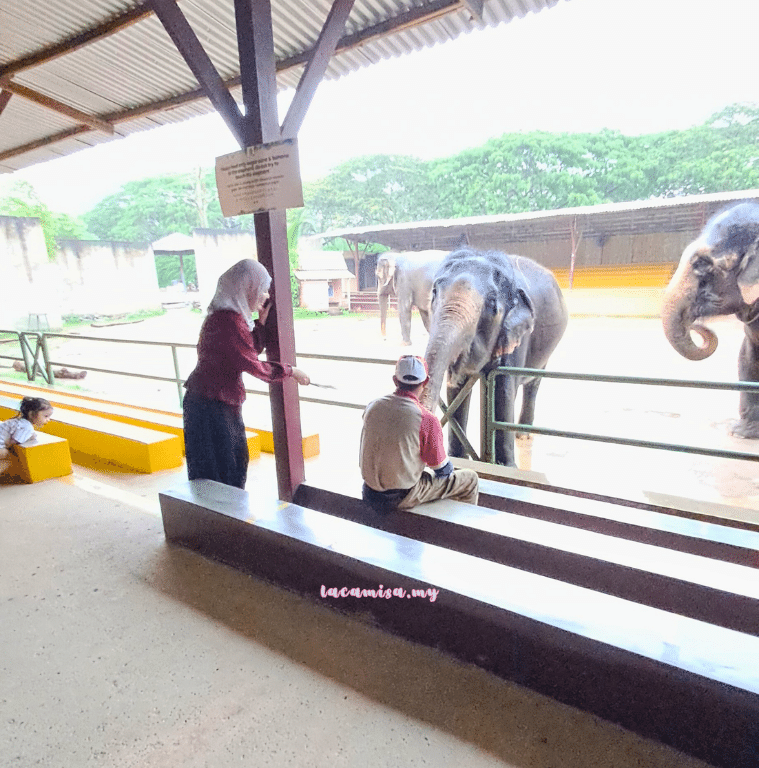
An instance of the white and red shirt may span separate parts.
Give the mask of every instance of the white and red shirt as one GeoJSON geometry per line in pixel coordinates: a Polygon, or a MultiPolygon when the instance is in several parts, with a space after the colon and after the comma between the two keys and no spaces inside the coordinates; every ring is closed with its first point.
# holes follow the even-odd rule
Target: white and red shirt
{"type": "Polygon", "coordinates": [[[364,410],[359,462],[364,482],[375,491],[384,491],[411,488],[417,483],[426,465],[434,470],[444,466],[448,460],[445,448],[442,428],[439,421],[430,411],[423,407],[413,394],[401,390],[371,402],[364,410]]]}

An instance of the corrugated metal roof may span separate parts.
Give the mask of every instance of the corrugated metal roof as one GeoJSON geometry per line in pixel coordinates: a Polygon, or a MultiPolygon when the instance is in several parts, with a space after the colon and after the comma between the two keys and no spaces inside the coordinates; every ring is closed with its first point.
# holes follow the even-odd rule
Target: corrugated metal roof
{"type": "Polygon", "coordinates": [[[562,209],[547,211],[474,217],[339,229],[335,229],[309,238],[312,247],[320,247],[321,242],[336,238],[344,238],[361,243],[378,243],[396,250],[454,249],[464,242],[481,249],[501,249],[505,243],[567,239],[572,227],[586,238],[659,232],[698,232],[712,215],[730,203],[748,199],[759,199],[759,188],[740,191],[562,209]]]}
{"type": "MultiPolygon", "coordinates": [[[[83,113],[113,123],[115,135],[82,124],[80,120],[46,108],[13,94],[3,110],[0,98],[0,171],[11,171],[150,128],[191,118],[214,110],[157,17],[150,13],[148,4],[126,0],[4,0],[0,6],[0,86],[3,77],[83,113]],[[125,14],[144,10],[149,12],[118,31],[62,55],[19,69],[18,64],[57,44],[69,49],[71,40],[125,14]]],[[[442,43],[478,27],[493,26],[554,6],[560,0],[485,0],[482,20],[475,19],[463,0],[356,0],[345,27],[345,34],[324,75],[330,80],[385,59],[442,43]]],[[[332,6],[331,0],[271,0],[278,87],[284,89],[296,87],[304,68],[305,55],[314,47],[332,6]]],[[[224,81],[239,101],[239,68],[233,0],[178,0],[179,6],[224,81]]]]}

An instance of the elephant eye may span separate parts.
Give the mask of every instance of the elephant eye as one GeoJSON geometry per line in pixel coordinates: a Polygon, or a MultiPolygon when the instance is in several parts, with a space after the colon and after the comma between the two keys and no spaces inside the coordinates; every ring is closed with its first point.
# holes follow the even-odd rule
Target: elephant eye
{"type": "Polygon", "coordinates": [[[698,275],[704,275],[709,273],[712,271],[713,263],[711,259],[705,256],[698,256],[692,261],[693,272],[698,275]]]}

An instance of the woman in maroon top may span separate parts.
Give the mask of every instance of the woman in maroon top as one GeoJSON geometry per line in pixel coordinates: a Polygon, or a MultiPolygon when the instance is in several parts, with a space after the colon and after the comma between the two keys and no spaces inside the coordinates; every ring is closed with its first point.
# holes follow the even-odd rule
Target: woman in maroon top
{"type": "Polygon", "coordinates": [[[189,479],[209,479],[241,488],[245,486],[249,457],[241,408],[246,396],[241,373],[246,372],[268,383],[280,381],[291,376],[300,384],[307,385],[311,381],[304,372],[287,364],[259,361],[258,355],[265,347],[265,326],[270,308],[268,301],[271,278],[265,268],[255,260],[246,259],[237,263],[220,276],[215,295],[208,308],[208,314],[201,328],[197,349],[199,363],[185,382],[186,392],[183,405],[186,458],[189,479]],[[253,312],[258,312],[258,319],[254,322],[251,317],[253,312]]]}

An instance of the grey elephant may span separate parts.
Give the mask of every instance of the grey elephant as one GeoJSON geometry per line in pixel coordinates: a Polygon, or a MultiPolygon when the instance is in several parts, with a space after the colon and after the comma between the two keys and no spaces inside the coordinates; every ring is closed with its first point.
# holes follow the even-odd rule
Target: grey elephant
{"type": "MultiPolygon", "coordinates": [[[[759,203],[751,201],[741,203],[720,212],[710,219],[696,240],[685,248],[678,267],[666,290],[662,312],[662,320],[666,337],[675,350],[690,360],[700,360],[710,356],[717,348],[718,341],[715,333],[697,321],[701,318],[734,314],[743,322],[745,335],[739,352],[738,369],[739,381],[759,382],[759,203]],[[701,337],[702,344],[698,344],[691,338],[691,331],[701,337]]],[[[759,393],[741,392],[739,402],[739,420],[731,429],[732,434],[746,438],[759,438],[759,393]]]]}
{"type": "Polygon", "coordinates": [[[380,308],[381,334],[386,337],[386,322],[389,297],[393,295],[397,296],[399,316],[403,345],[411,345],[410,331],[412,307],[417,306],[426,330],[429,331],[430,299],[434,274],[447,252],[435,250],[412,252],[384,252],[378,259],[376,270],[378,281],[377,289],[380,308]]]}
{"type": "MultiPolygon", "coordinates": [[[[551,272],[528,258],[491,251],[480,251],[465,247],[450,253],[437,271],[433,286],[431,332],[425,355],[429,371],[429,380],[422,403],[433,411],[437,403],[444,376],[447,370],[447,401],[451,403],[469,378],[499,365],[543,369],[567,328],[568,311],[559,285],[551,272]]],[[[497,420],[513,422],[517,388],[523,386],[520,424],[533,424],[536,397],[541,377],[496,376],[495,415],[497,420]]],[[[514,432],[498,430],[495,448],[495,462],[515,467],[514,432]]],[[[453,416],[465,430],[470,397],[466,397],[453,416]]],[[[453,456],[464,456],[462,443],[451,429],[449,439],[449,453],[453,456]]]]}

